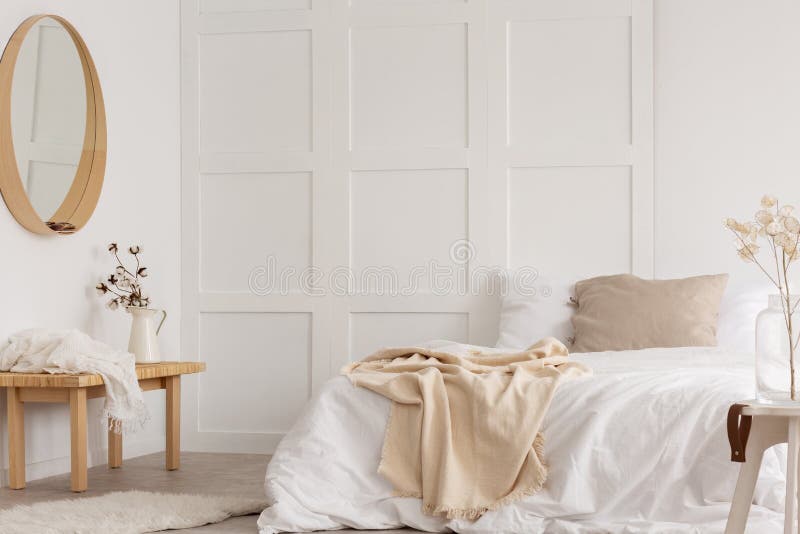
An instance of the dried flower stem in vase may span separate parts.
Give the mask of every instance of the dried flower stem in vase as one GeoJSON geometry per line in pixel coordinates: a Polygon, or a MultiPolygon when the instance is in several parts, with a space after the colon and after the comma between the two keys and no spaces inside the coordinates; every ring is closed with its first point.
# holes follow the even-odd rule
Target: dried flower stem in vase
{"type": "Polygon", "coordinates": [[[135,245],[128,247],[128,253],[132,256],[136,263],[135,267],[128,268],[119,256],[119,251],[117,243],[108,244],[108,252],[113,255],[117,263],[115,271],[95,286],[98,295],[103,296],[111,293],[112,297],[106,304],[109,309],[116,310],[121,307],[149,307],[150,297],[145,293],[140,280],[148,276],[148,269],[141,264],[140,255],[142,251],[142,247],[135,245]]]}

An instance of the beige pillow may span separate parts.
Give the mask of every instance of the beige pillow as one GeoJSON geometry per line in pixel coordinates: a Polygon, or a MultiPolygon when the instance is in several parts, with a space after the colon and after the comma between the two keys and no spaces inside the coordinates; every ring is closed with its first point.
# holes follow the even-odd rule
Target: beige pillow
{"type": "Polygon", "coordinates": [[[719,306],[728,278],[727,274],[701,276],[672,280],[645,280],[629,274],[598,277],[578,282],[575,287],[578,308],[572,319],[576,337],[571,352],[586,352],[639,349],[656,347],[717,346],[716,331],[719,306]]]}

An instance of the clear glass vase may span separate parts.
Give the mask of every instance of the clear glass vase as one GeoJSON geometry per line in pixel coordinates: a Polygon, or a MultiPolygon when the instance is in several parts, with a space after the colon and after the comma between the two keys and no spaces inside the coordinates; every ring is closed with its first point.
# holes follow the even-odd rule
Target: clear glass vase
{"type": "MultiPolygon", "coordinates": [[[[775,294],[768,297],[768,307],[759,313],[756,320],[756,385],[757,399],[761,402],[775,404],[800,404],[800,376],[798,369],[797,354],[791,355],[789,331],[784,313],[786,303],[781,295],[775,294]],[[793,399],[792,390],[792,371],[795,376],[794,385],[795,393],[793,399]],[[791,361],[794,355],[794,367],[791,361]]],[[[795,339],[800,325],[800,313],[794,315],[792,322],[792,332],[795,339]]],[[[797,304],[800,295],[792,295],[789,300],[790,310],[797,304]]]]}

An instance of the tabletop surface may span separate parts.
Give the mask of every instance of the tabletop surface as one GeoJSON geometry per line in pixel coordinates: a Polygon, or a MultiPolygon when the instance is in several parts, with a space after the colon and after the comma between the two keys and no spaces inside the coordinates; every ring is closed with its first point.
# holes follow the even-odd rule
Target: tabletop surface
{"type": "MultiPolygon", "coordinates": [[[[104,384],[102,377],[96,374],[53,374],[45,373],[37,374],[0,372],[0,387],[86,387],[104,384]]],[[[139,380],[203,372],[206,368],[205,362],[179,361],[181,362],[164,362],[149,364],[136,364],[136,373],[139,380]]]]}
{"type": "Polygon", "coordinates": [[[791,416],[800,416],[800,403],[794,404],[777,404],[765,403],[752,398],[747,400],[739,401],[736,404],[746,405],[742,409],[742,415],[758,415],[791,416]]]}

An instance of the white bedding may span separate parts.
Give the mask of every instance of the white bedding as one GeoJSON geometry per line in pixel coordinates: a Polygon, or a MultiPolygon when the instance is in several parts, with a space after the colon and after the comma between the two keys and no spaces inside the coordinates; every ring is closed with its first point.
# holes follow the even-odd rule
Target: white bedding
{"type": "MultiPolygon", "coordinates": [[[[551,471],[542,492],[484,516],[476,522],[440,519],[421,514],[419,499],[393,497],[390,485],[376,472],[391,402],[367,390],[353,387],[344,376],[331,379],[309,404],[301,418],[279,446],[267,470],[265,488],[270,505],[258,519],[261,534],[346,528],[387,529],[408,526],[426,531],[560,533],[723,532],[739,466],[731,462],[725,427],[727,409],[732,402],[753,397],[752,356],[738,355],[720,349],[684,348],[579,354],[571,356],[593,368],[595,375],[562,384],[556,393],[543,427],[546,459],[551,471]]],[[[785,446],[778,446],[766,452],[747,532],[761,533],[782,532],[785,446]]]]}

